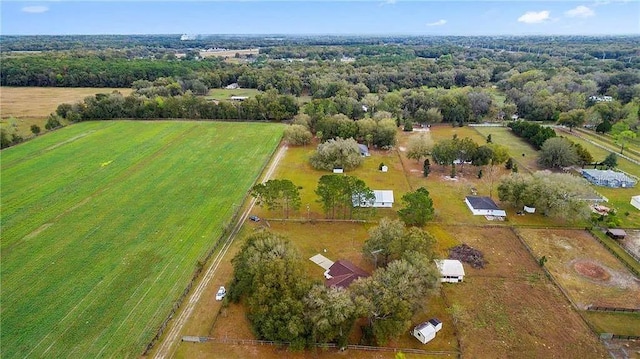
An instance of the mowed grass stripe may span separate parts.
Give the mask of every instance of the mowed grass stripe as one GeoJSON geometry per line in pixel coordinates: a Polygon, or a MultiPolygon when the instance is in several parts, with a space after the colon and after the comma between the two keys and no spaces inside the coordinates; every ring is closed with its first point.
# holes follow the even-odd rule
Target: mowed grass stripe
{"type": "MultiPolygon", "coordinates": [[[[42,223],[24,221],[25,229],[6,228],[24,225],[19,219],[38,211],[32,208],[13,210],[11,221],[3,219],[2,314],[2,336],[6,343],[2,348],[2,358],[22,357],[29,353],[34,356],[67,357],[89,356],[128,357],[139,355],[152,336],[193,273],[196,263],[220,236],[222,223],[227,220],[257,176],[259,170],[278,143],[282,129],[279,125],[188,122],[167,122],[139,123],[106,123],[104,128],[92,123],[86,124],[93,133],[49,152],[54,154],[66,147],[68,155],[80,150],[85,156],[51,156],[46,163],[35,156],[26,161],[41,169],[40,174],[27,164],[15,161],[12,167],[29,169],[36,179],[46,173],[53,181],[36,181],[35,189],[18,190],[19,183],[3,171],[2,185],[3,207],[6,192],[19,202],[18,193],[37,193],[26,203],[31,207],[38,207],[47,200],[54,209],[40,221],[55,220],[51,225],[25,241],[24,236],[41,227],[42,223]],[[65,185],[65,180],[53,180],[57,173],[66,180],[83,175],[73,181],[80,190],[60,194],[56,186],[65,185]],[[108,166],[101,166],[105,156],[115,159],[108,166]],[[121,137],[139,139],[134,142],[118,141],[121,137]],[[68,175],[67,168],[74,168],[74,175],[68,175]],[[80,170],[84,166],[93,170],[80,170]]],[[[6,201],[6,206],[13,209],[13,203],[6,201]]],[[[19,177],[19,171],[9,168],[19,177]]]]}

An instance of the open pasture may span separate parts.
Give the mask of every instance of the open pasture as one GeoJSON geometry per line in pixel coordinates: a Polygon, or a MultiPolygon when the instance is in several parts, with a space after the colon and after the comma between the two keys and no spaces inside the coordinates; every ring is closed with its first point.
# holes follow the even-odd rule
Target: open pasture
{"type": "Polygon", "coordinates": [[[504,228],[463,227],[445,227],[447,233],[460,241],[482,251],[488,263],[484,269],[475,269],[465,264],[466,277],[463,283],[443,285],[443,290],[450,306],[449,311],[457,322],[458,333],[463,357],[474,358],[516,357],[521,358],[560,357],[606,357],[606,353],[596,338],[556,287],[546,277],[511,230],[504,228]]]}
{"type": "Polygon", "coordinates": [[[566,230],[520,229],[519,232],[538,257],[546,256],[547,260],[545,266],[553,275],[579,308],[585,309],[592,305],[597,306],[631,308],[640,309],[640,282],[611,254],[586,231],[580,230],[566,230]]]}
{"type": "Polygon", "coordinates": [[[189,281],[198,264],[220,237],[223,225],[231,216],[279,142],[283,127],[278,125],[199,122],[155,122],[111,121],[79,123],[2,151],[1,195],[2,199],[2,261],[1,356],[5,358],[28,357],[134,357],[141,354],[189,281]]]}
{"type": "Polygon", "coordinates": [[[493,143],[507,147],[510,155],[518,165],[519,169],[529,172],[534,172],[540,169],[537,163],[538,153],[533,147],[520,138],[514,135],[508,127],[486,127],[478,126],[473,128],[486,139],[488,135],[491,135],[492,143],[493,143]]]}
{"type": "MultiPolygon", "coordinates": [[[[119,91],[125,96],[131,93],[133,89],[127,88],[68,88],[46,87],[0,87],[0,100],[1,118],[15,117],[20,118],[47,117],[50,113],[54,112],[58,106],[63,103],[74,103],[82,100],[88,96],[93,96],[98,93],[110,93],[114,91],[119,91]]],[[[40,127],[44,130],[44,121],[40,127]]]]}
{"type": "Polygon", "coordinates": [[[242,88],[236,89],[214,88],[215,89],[210,89],[207,98],[217,100],[219,101],[224,100],[230,100],[232,96],[240,96],[253,97],[256,95],[261,93],[261,91],[254,89],[250,89],[242,88]]]}

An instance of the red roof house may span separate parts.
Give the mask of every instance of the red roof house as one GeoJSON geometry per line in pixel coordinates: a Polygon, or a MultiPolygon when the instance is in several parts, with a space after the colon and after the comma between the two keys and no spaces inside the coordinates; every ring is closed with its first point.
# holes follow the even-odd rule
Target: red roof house
{"type": "Polygon", "coordinates": [[[338,260],[329,268],[325,274],[326,279],[325,285],[328,287],[337,287],[346,288],[356,279],[369,276],[369,274],[362,269],[356,266],[348,260],[338,260]]]}

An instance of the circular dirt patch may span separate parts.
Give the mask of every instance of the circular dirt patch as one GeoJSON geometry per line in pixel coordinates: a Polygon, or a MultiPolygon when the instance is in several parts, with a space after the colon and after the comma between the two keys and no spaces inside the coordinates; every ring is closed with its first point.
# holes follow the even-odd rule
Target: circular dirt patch
{"type": "Polygon", "coordinates": [[[575,271],[579,274],[590,279],[600,281],[607,281],[610,279],[610,275],[607,270],[595,263],[588,261],[583,260],[575,262],[573,266],[575,271]]]}

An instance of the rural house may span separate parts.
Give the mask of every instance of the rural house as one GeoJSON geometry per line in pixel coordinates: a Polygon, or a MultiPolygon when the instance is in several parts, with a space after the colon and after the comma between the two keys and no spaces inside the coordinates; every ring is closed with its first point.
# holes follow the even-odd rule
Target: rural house
{"type": "Polygon", "coordinates": [[[474,215],[492,216],[501,217],[506,217],[506,212],[498,207],[496,203],[492,199],[488,197],[476,196],[465,196],[465,202],[474,215]]]}
{"type": "Polygon", "coordinates": [[[440,273],[440,281],[448,283],[457,283],[462,282],[465,275],[464,269],[462,263],[458,260],[445,259],[443,260],[435,260],[436,265],[440,273]]]}
{"type": "Polygon", "coordinates": [[[426,322],[424,322],[415,327],[413,331],[413,336],[417,338],[421,343],[425,344],[435,338],[436,333],[442,329],[442,322],[435,318],[433,318],[426,322]]]}
{"type": "Polygon", "coordinates": [[[394,201],[394,195],[392,190],[373,190],[375,198],[372,202],[366,202],[358,200],[358,198],[354,196],[352,200],[354,207],[363,207],[386,208],[392,208],[394,201]]]}
{"type": "Polygon", "coordinates": [[[581,172],[584,177],[590,182],[596,185],[614,188],[627,188],[635,186],[637,181],[623,173],[610,170],[582,169],[581,172]]]}
{"type": "Polygon", "coordinates": [[[346,288],[356,279],[369,276],[369,274],[362,269],[356,266],[348,260],[339,260],[334,262],[324,274],[326,279],[325,285],[328,287],[337,287],[346,288]]]}

